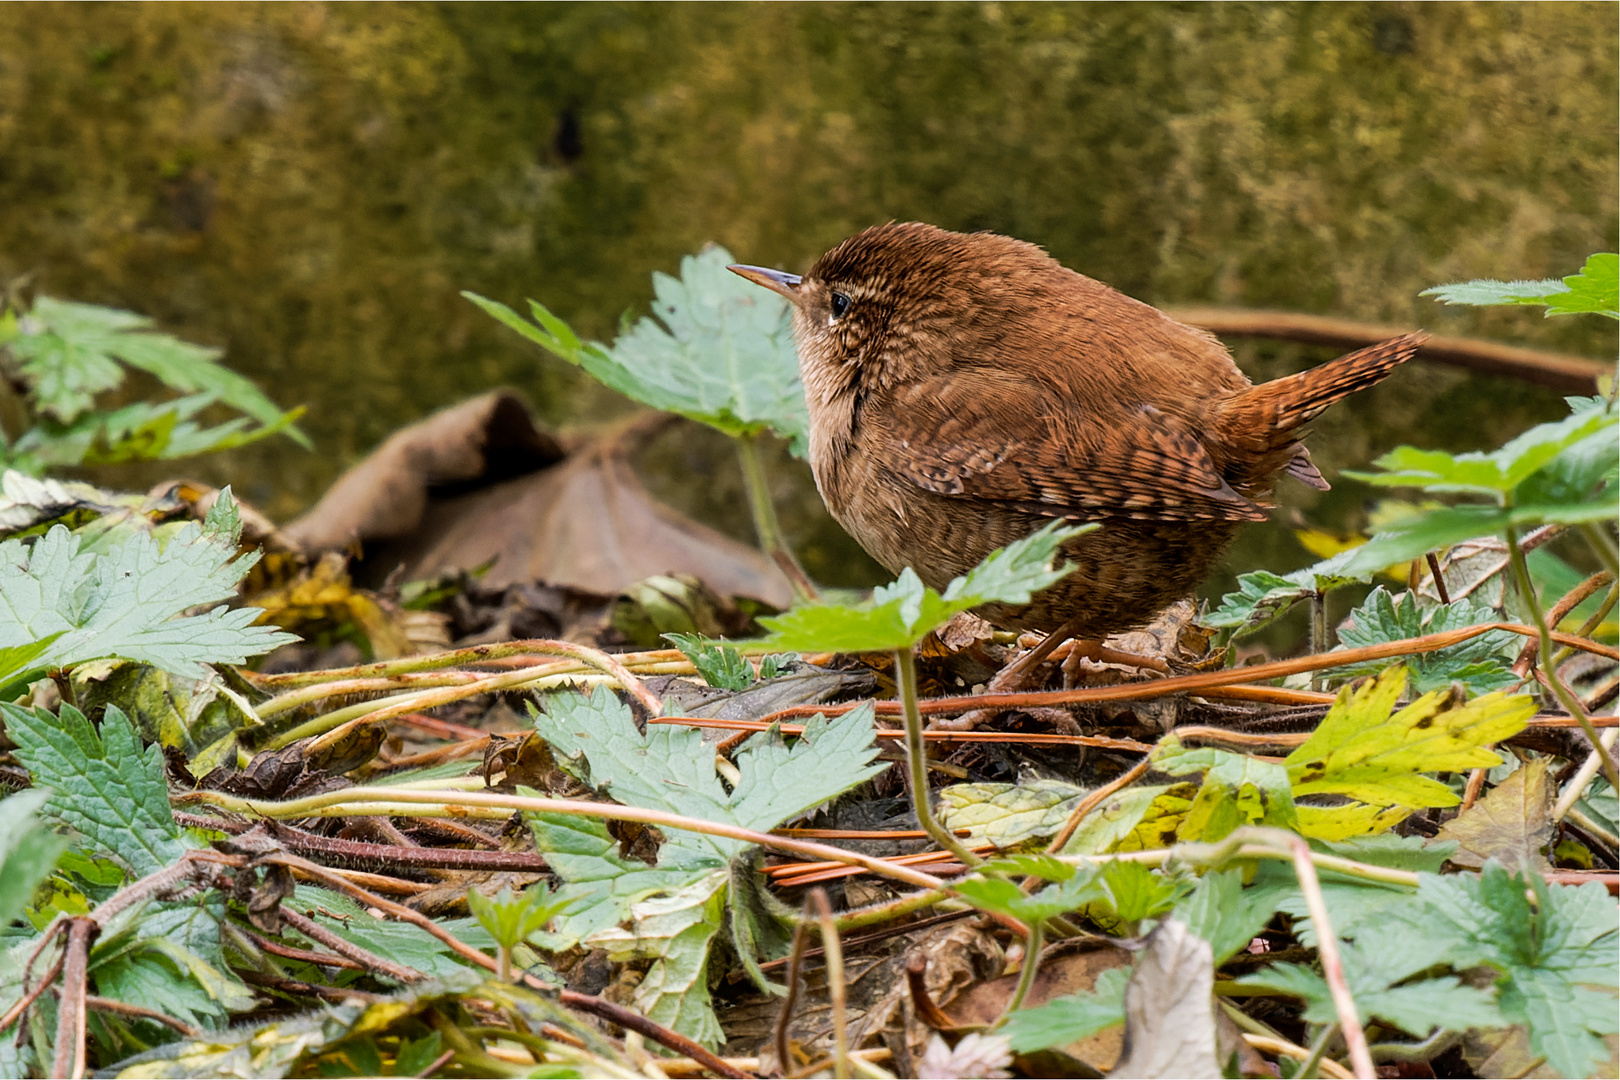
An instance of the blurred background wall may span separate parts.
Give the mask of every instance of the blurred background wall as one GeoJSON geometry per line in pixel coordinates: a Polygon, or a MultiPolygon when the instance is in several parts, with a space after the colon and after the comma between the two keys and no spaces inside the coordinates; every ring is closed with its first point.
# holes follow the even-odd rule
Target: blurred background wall
{"type": "MultiPolygon", "coordinates": [[[[284,406],[305,403],[315,454],[278,440],[162,471],[223,483],[285,520],[395,427],[496,384],[517,386],[553,425],[599,421],[623,405],[484,317],[456,294],[465,287],[513,303],[534,295],[590,336],[610,337],[622,313],[645,311],[649,275],[713,240],[747,261],[800,269],[842,236],[891,217],[1009,233],[1044,245],[1061,261],[1151,302],[1262,306],[1384,320],[1612,358],[1616,332],[1596,319],[1543,320],[1527,311],[1444,309],[1414,294],[1430,285],[1469,277],[1561,277],[1617,242],[1617,7],[1611,3],[1433,3],[1331,4],[96,4],[0,4],[0,277],[52,295],[134,309],[187,339],[215,345],[284,406]]],[[[1328,475],[1403,440],[1457,449],[1487,446],[1563,408],[1553,393],[1417,365],[1326,417],[1312,447],[1328,475]]],[[[666,497],[746,538],[730,452],[686,426],[656,446],[645,471],[666,497]]],[[[801,468],[780,455],[775,465],[793,529],[823,579],[858,581],[871,570],[840,545],[801,468]]],[[[1297,346],[1237,342],[1238,360],[1258,379],[1295,370],[1330,354],[1297,346]]],[[[1332,495],[1290,494],[1310,520],[1356,528],[1367,490],[1342,481],[1332,495]]],[[[1239,560],[1308,561],[1281,529],[1239,560]]],[[[137,487],[157,474],[128,468],[98,478],[137,487]]]]}

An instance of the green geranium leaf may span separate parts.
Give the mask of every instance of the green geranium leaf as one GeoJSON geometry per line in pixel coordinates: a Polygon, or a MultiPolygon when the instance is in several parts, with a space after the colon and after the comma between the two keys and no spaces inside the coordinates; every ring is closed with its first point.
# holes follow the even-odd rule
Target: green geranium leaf
{"type": "Polygon", "coordinates": [[[1019,1010],[1009,1017],[1005,1029],[1014,1050],[1024,1053],[1066,1045],[1125,1022],[1124,994],[1129,975],[1128,969],[1116,968],[1099,973],[1091,990],[1059,997],[1037,1007],[1019,1010]]]}
{"type": "Polygon", "coordinates": [[[1546,305],[1550,297],[1569,292],[1569,287],[1559,279],[1501,281],[1489,279],[1476,279],[1466,282],[1432,287],[1422,291],[1419,295],[1432,296],[1441,302],[1450,305],[1487,306],[1522,305],[1546,305]]]}
{"type": "MultiPolygon", "coordinates": [[[[1397,918],[1370,922],[1358,928],[1354,940],[1341,944],[1344,973],[1362,1023],[1374,1017],[1421,1039],[1437,1029],[1459,1031],[1502,1026],[1503,1021],[1490,992],[1464,984],[1455,975],[1416,980],[1412,977],[1442,963],[1447,950],[1410,923],[1397,918]]],[[[1313,968],[1283,962],[1237,980],[1238,985],[1270,989],[1301,998],[1306,1002],[1305,1019],[1314,1023],[1334,1023],[1338,1018],[1327,983],[1313,968]]]]}
{"type": "Polygon", "coordinates": [[[1350,549],[1304,569],[1281,576],[1264,570],[1239,575],[1239,591],[1224,595],[1217,609],[1199,619],[1204,626],[1220,629],[1232,629],[1235,637],[1254,633],[1282,617],[1297,603],[1347,585],[1365,581],[1380,568],[1351,572],[1347,570],[1356,555],[1355,549],[1350,549]]]}
{"type": "Polygon", "coordinates": [[[1526,695],[1486,694],[1460,705],[1453,701],[1448,688],[1431,692],[1399,710],[1391,712],[1406,686],[1405,670],[1397,665],[1357,689],[1345,688],[1310,738],[1290,754],[1284,763],[1296,798],[1308,795],[1342,795],[1371,806],[1413,808],[1456,805],[1460,799],[1449,787],[1421,773],[1494,767],[1502,760],[1487,747],[1519,732],[1535,710],[1534,699],[1526,695]]]}
{"type": "Polygon", "coordinates": [[[31,310],[16,325],[17,332],[5,344],[17,358],[20,374],[32,393],[39,412],[65,424],[92,410],[96,394],[119,387],[125,377],[120,363],[147,372],[172,389],[223,403],[263,426],[277,428],[309,448],[309,440],[291,425],[296,414],[284,413],[249,380],[217,363],[222,351],[195,345],[151,330],[152,320],[126,311],[39,296],[31,310]]]}
{"type": "Polygon", "coordinates": [[[652,407],[684,415],[737,437],[771,429],[790,441],[793,452],[802,458],[807,451],[808,422],[787,300],[731,274],[726,268],[734,260],[724,248],[710,247],[700,254],[682,259],[680,279],[654,273],[654,316],[639,319],[609,347],[582,341],[566,323],[536,301],[529,300],[532,323],[504,305],[469,292],[463,295],[506,326],[625,395],[652,407]]]}
{"type": "MultiPolygon", "coordinates": [[[[546,713],[532,712],[536,729],[567,767],[599,791],[622,803],[765,831],[818,806],[881,772],[885,766],[871,764],[876,755],[872,709],[862,708],[829,725],[823,717],[813,717],[791,747],[775,728],[752,736],[733,756],[741,781],[729,789],[715,769],[714,749],[695,728],[650,724],[645,733],[637,730],[632,712],[605,687],[590,693],[549,696],[546,713]]],[[[709,947],[719,930],[731,876],[749,851],[743,841],[669,828],[655,867],[623,857],[602,822],[555,814],[532,814],[528,818],[538,846],[562,882],[554,901],[573,905],[557,919],[559,939],[601,945],[620,955],[653,956],[654,964],[636,990],[636,1002],[648,1014],[694,1038],[713,1044],[721,1035],[709,1003],[705,974],[709,947]],[[617,929],[625,919],[633,919],[631,930],[617,929]]]]}
{"type": "Polygon", "coordinates": [[[1419,294],[1437,297],[1442,303],[1481,306],[1508,305],[1546,305],[1546,316],[1585,313],[1601,314],[1620,320],[1620,255],[1599,252],[1588,257],[1580,273],[1565,278],[1507,282],[1481,279],[1465,283],[1433,287],[1419,294]]]}
{"type": "MultiPolygon", "coordinates": [[[[1340,644],[1334,651],[1359,648],[1498,621],[1500,616],[1490,608],[1467,599],[1444,605],[1427,603],[1414,593],[1405,592],[1396,598],[1380,585],[1352,612],[1339,632],[1340,644]]],[[[1411,655],[1406,661],[1413,686],[1420,694],[1447,687],[1453,682],[1461,682],[1476,694],[1503,689],[1519,681],[1501,654],[1519,640],[1506,631],[1490,631],[1480,636],[1435,652],[1411,655]]],[[[1345,680],[1377,674],[1388,665],[1388,660],[1376,660],[1335,669],[1334,677],[1345,680]]]]}
{"type": "Polygon", "coordinates": [[[1458,969],[1484,963],[1498,971],[1499,1009],[1508,1022],[1526,1025],[1532,1050],[1545,1058],[1556,1076],[1589,1077],[1610,1055],[1602,1037],[1620,1028],[1616,905],[1603,887],[1595,883],[1576,886],[1548,885],[1540,874],[1511,875],[1495,860],[1487,862],[1480,875],[1421,875],[1418,896],[1424,908],[1410,915],[1418,934],[1444,951],[1442,957],[1458,969]]]}
{"type": "Polygon", "coordinates": [[[1598,253],[1588,257],[1580,273],[1562,279],[1568,291],[1549,294],[1547,316],[1566,314],[1593,313],[1620,320],[1620,255],[1613,253],[1598,253]]]}
{"type": "Polygon", "coordinates": [[[43,709],[28,709],[0,702],[8,736],[17,744],[16,755],[29,770],[35,785],[52,793],[39,812],[44,819],[68,826],[84,837],[92,852],[112,855],[138,878],[168,866],[187,850],[170,808],[159,746],[143,747],[132,723],[117,706],[108,706],[99,731],[76,708],[65,704],[57,717],[43,709]]]}
{"type": "Polygon", "coordinates": [[[909,567],[892,584],[876,589],[870,601],[855,605],[820,603],[797,606],[783,614],[758,620],[772,633],[767,644],[789,651],[891,651],[912,647],[955,614],[992,602],[1023,604],[1036,592],[1062,579],[1073,567],[1051,565],[1061,544],[1097,526],[1072,527],[1056,520],[1031,535],[992,553],[968,574],[952,580],[942,594],[924,585],[909,567]]]}
{"type": "Polygon", "coordinates": [[[1345,474],[1379,487],[1413,487],[1432,492],[1473,494],[1502,498],[1568,448],[1607,431],[1610,444],[1620,415],[1608,410],[1575,412],[1569,417],[1533,427],[1495,451],[1454,454],[1402,446],[1383,455],[1374,462],[1383,473],[1346,472],[1345,474]]]}
{"type": "Polygon", "coordinates": [[[206,522],[185,524],[163,544],[149,532],[130,532],[107,552],[84,551],[79,540],[60,524],[30,544],[14,539],[0,542],[0,650],[23,649],[21,653],[0,653],[11,662],[0,673],[0,694],[49,670],[109,656],[143,662],[192,679],[206,678],[208,663],[239,663],[297,638],[270,627],[251,625],[260,613],[255,608],[229,610],[222,604],[235,597],[235,586],[259,558],[257,553],[240,554],[237,544],[240,528],[236,507],[226,488],[206,522]],[[221,605],[199,614],[185,615],[186,610],[205,605],[221,605]],[[45,650],[28,656],[26,651],[49,638],[45,650]]]}

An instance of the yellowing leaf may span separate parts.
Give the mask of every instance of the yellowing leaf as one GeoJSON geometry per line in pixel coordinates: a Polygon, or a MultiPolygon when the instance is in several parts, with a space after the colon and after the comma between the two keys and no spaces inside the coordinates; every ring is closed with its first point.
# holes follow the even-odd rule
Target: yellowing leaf
{"type": "Polygon", "coordinates": [[[1086,816],[1060,853],[1090,855],[1167,846],[1174,842],[1175,833],[1197,789],[1192,783],[1171,786],[1130,787],[1117,793],[1086,816]]]}
{"type": "Polygon", "coordinates": [[[1411,810],[1404,807],[1388,807],[1357,803],[1335,806],[1319,806],[1308,804],[1296,804],[1298,828],[1302,835],[1317,840],[1336,841],[1383,832],[1391,828],[1407,817],[1411,810]]]}
{"type": "Polygon", "coordinates": [[[1390,716],[1390,710],[1406,686],[1406,669],[1394,666],[1360,689],[1343,691],[1312,737],[1285,760],[1294,795],[1337,794],[1379,806],[1425,807],[1454,805],[1460,800],[1446,786],[1419,774],[1427,772],[1455,771],[1501,764],[1501,759],[1485,747],[1520,732],[1536,707],[1530,697],[1495,692],[1458,705],[1448,690],[1433,691],[1390,716]]]}
{"type": "Polygon", "coordinates": [[[1086,794],[1085,790],[1057,780],[1037,780],[1027,784],[981,783],[953,785],[939,791],[938,813],[942,824],[953,830],[967,829],[972,840],[992,842],[998,849],[1006,849],[1030,839],[1052,836],[1062,827],[1075,806],[1086,794]]]}
{"type": "MultiPolygon", "coordinates": [[[[1174,845],[1198,789],[1194,784],[1185,783],[1160,789],[1138,821],[1109,848],[1109,852],[1131,852],[1166,848],[1174,845]]],[[[1091,830],[1084,824],[1065,851],[1073,851],[1077,842],[1091,830]]]]}

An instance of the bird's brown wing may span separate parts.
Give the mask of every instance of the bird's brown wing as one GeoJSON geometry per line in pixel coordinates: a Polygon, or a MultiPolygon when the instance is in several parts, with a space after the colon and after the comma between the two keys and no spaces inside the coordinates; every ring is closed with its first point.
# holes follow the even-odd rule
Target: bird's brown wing
{"type": "Polygon", "coordinates": [[[990,502],[1037,515],[1085,520],[1120,518],[1153,521],[1232,521],[1265,519],[1265,510],[1229,487],[1204,445],[1173,418],[1147,404],[1117,406],[1107,414],[1087,413],[1041,386],[1002,373],[956,373],[903,388],[887,421],[892,444],[899,450],[893,468],[908,481],[935,494],[990,502]]]}

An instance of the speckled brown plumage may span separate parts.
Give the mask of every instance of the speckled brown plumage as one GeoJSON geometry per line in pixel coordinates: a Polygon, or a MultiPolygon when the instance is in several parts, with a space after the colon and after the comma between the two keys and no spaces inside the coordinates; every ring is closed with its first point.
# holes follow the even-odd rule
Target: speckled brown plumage
{"type": "Polygon", "coordinates": [[[908,565],[937,589],[994,550],[1056,518],[1102,522],[1103,528],[1064,546],[1078,570],[1022,607],[997,606],[983,614],[1002,625],[1049,630],[1073,618],[1081,636],[1098,637],[1143,623],[1202,581],[1242,523],[1263,519],[1274,485],[1285,471],[1314,486],[1327,487],[1301,444],[1302,427],[1334,401],[1376,382],[1414,353],[1424,335],[1406,335],[1283,379],[1253,387],[1214,337],[1061,265],[1032,244],[993,234],[956,234],[917,222],[873,227],[834,247],[802,278],[745,266],[737,271],[793,300],[796,337],[811,421],[810,462],[831,514],[892,572],[908,565]]]}

